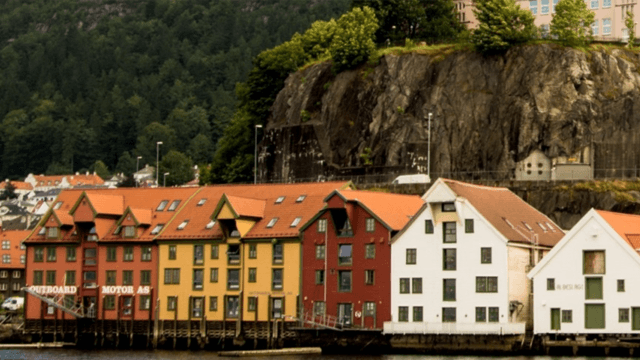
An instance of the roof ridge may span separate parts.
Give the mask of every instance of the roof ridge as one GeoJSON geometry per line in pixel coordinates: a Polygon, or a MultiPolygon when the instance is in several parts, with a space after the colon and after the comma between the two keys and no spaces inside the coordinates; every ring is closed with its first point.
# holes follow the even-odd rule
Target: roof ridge
{"type": "Polygon", "coordinates": [[[500,191],[507,191],[511,192],[508,188],[504,187],[494,186],[484,185],[480,185],[468,183],[456,180],[448,179],[443,179],[444,182],[450,182],[464,186],[476,188],[485,190],[500,191]]]}

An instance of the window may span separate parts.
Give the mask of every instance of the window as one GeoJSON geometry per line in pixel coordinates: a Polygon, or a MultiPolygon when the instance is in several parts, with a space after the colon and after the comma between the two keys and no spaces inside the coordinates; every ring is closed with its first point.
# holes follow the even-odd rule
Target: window
{"type": "Polygon", "coordinates": [[[585,299],[590,300],[603,299],[603,294],[602,277],[586,277],[585,280],[585,299]]]}
{"type": "Polygon", "coordinates": [[[602,7],[605,8],[610,8],[611,6],[611,0],[603,0],[603,2],[602,7]]]}
{"type": "MultiPolygon", "coordinates": [[[[91,228],[87,237],[87,241],[98,241],[98,238],[95,226],[91,228]]],[[[74,234],[75,236],[75,231],[74,234]]]]}
{"type": "Polygon", "coordinates": [[[21,289],[21,284],[17,283],[12,283],[12,290],[15,291],[20,291],[21,289]]]}
{"type": "Polygon", "coordinates": [[[217,283],[218,282],[219,274],[218,268],[211,268],[210,271],[210,282],[215,283],[217,283]]]}
{"type": "Polygon", "coordinates": [[[282,290],[283,288],[283,269],[273,269],[272,272],[272,289],[275,290],[282,290]]]}
{"type": "Polygon", "coordinates": [[[203,265],[204,263],[204,245],[194,245],[194,250],[193,254],[194,258],[193,263],[195,265],[203,265]]]}
{"type": "Polygon", "coordinates": [[[465,233],[474,233],[474,220],[472,219],[465,219],[465,233]]]}
{"type": "Polygon", "coordinates": [[[433,234],[434,232],[434,228],[433,221],[429,219],[427,220],[425,220],[425,234],[433,234]]]}
{"type": "Polygon", "coordinates": [[[281,196],[277,198],[275,202],[275,204],[279,204],[283,202],[285,198],[285,196],[281,196]]]}
{"type": "Polygon", "coordinates": [[[316,259],[325,259],[325,245],[316,245],[315,248],[316,259]]]}
{"type": "Polygon", "coordinates": [[[529,4],[531,13],[534,15],[538,14],[537,13],[537,1],[530,1],[529,4]]]}
{"type": "Polygon", "coordinates": [[[598,20],[594,20],[594,21],[591,25],[592,34],[595,36],[599,35],[599,24],[598,20]]]}
{"type": "Polygon", "coordinates": [[[214,226],[216,222],[214,221],[216,220],[212,220],[204,227],[207,229],[212,229],[214,226]]]}
{"type": "Polygon", "coordinates": [[[135,236],[135,232],[136,234],[135,227],[136,226],[125,226],[124,229],[124,236],[128,238],[136,237],[135,236]]]}
{"type": "Polygon", "coordinates": [[[26,264],[26,256],[25,254],[21,254],[20,257],[20,263],[22,264],[26,264]]]}
{"type": "Polygon", "coordinates": [[[139,299],[139,309],[142,310],[150,310],[150,305],[151,299],[149,295],[141,295],[139,299]]]}
{"type": "Polygon", "coordinates": [[[8,276],[8,272],[7,270],[4,270],[0,271],[0,278],[4,278],[2,279],[8,278],[9,274],[8,276]]]}
{"type": "Polygon", "coordinates": [[[365,224],[366,232],[374,232],[375,230],[375,219],[373,218],[366,218],[365,220],[365,224]]]}
{"type": "Polygon", "coordinates": [[[476,316],[476,322],[486,322],[486,308],[484,307],[476,307],[476,312],[475,310],[476,316]]]}
{"type": "Polygon", "coordinates": [[[175,311],[176,309],[177,302],[177,298],[174,296],[168,296],[167,299],[167,310],[170,311],[175,311]]]}
{"type": "Polygon", "coordinates": [[[416,264],[417,260],[417,249],[406,249],[406,264],[416,264]]]}
{"type": "Polygon", "coordinates": [[[115,308],[115,295],[106,295],[104,299],[104,305],[103,305],[105,310],[114,310],[115,308]]]}
{"type": "Polygon", "coordinates": [[[408,314],[409,312],[409,308],[405,306],[402,306],[398,307],[398,321],[401,322],[408,322],[409,318],[408,314]]]}
{"type": "Polygon", "coordinates": [[[207,200],[206,198],[201,198],[203,199],[200,199],[196,206],[201,206],[205,204],[207,200]]]}
{"type": "Polygon", "coordinates": [[[152,251],[151,247],[146,246],[142,246],[144,247],[141,247],[141,261],[146,262],[151,261],[152,251]]]}
{"type": "Polygon", "coordinates": [[[449,308],[442,308],[442,321],[445,322],[456,322],[456,308],[452,308],[448,307],[449,308]]]}
{"type": "Polygon", "coordinates": [[[230,290],[235,290],[239,289],[239,269],[228,269],[227,284],[227,288],[230,290]]]}
{"type": "Polygon", "coordinates": [[[489,307],[488,310],[489,317],[488,320],[490,322],[499,322],[499,308],[497,307],[489,307]]]}
{"type": "Polygon", "coordinates": [[[627,308],[620,308],[619,311],[619,322],[622,323],[628,323],[629,321],[629,309],[627,308]]]}
{"type": "Polygon", "coordinates": [[[83,274],[83,287],[88,289],[95,288],[97,287],[96,280],[96,272],[94,271],[84,271],[83,274]]]}
{"type": "Polygon", "coordinates": [[[55,203],[57,204],[55,204],[53,209],[56,210],[60,209],[63,204],[63,202],[59,201],[57,202],[55,203]]]}
{"type": "Polygon", "coordinates": [[[315,270],[315,284],[318,285],[323,285],[324,283],[324,270],[315,270]]]}
{"type": "Polygon", "coordinates": [[[8,240],[3,240],[2,243],[2,250],[10,250],[10,241],[8,240]]]}
{"type": "Polygon", "coordinates": [[[40,247],[35,247],[34,250],[34,262],[43,262],[44,258],[44,248],[40,247]]]}
{"type": "MultiPolygon", "coordinates": [[[[12,277],[15,279],[19,279],[21,276],[22,275],[20,270],[14,270],[13,273],[12,277]]],[[[74,273],[74,280],[75,278],[75,271],[74,273]]],[[[75,284],[75,281],[74,282],[75,284]]]]}
{"type": "Polygon", "coordinates": [[[46,285],[56,285],[56,271],[53,271],[50,270],[46,271],[46,285]]]}
{"type": "Polygon", "coordinates": [[[572,310],[563,310],[561,311],[562,315],[562,322],[565,323],[572,323],[572,310]]]}
{"type": "Polygon", "coordinates": [[[549,0],[541,0],[541,6],[540,13],[543,15],[549,14],[549,0]]]}
{"type": "Polygon", "coordinates": [[[217,311],[218,307],[218,300],[217,296],[210,296],[209,299],[209,311],[217,311]]]}
{"type": "Polygon", "coordinates": [[[452,202],[447,202],[442,204],[441,206],[442,212],[455,212],[455,204],[452,202]]]}
{"type": "Polygon", "coordinates": [[[157,211],[163,211],[166,207],[169,201],[170,200],[162,200],[158,206],[156,210],[157,211]]]}
{"type": "Polygon", "coordinates": [[[283,262],[283,244],[279,243],[280,244],[273,244],[273,263],[276,264],[282,264],[283,262]]]}
{"type": "Polygon", "coordinates": [[[296,199],[296,203],[300,203],[300,202],[304,201],[304,200],[306,197],[306,195],[301,195],[296,199]]]}
{"type": "Polygon", "coordinates": [[[43,271],[39,270],[35,270],[34,272],[33,270],[33,284],[36,285],[42,285],[43,283],[43,271]]]}
{"type": "Polygon", "coordinates": [[[149,270],[141,270],[140,273],[140,284],[143,285],[150,285],[151,283],[151,271],[149,270]]]}
{"type": "Polygon", "coordinates": [[[422,292],[422,278],[412,278],[412,293],[419,294],[423,293],[422,292]]]}
{"type": "Polygon", "coordinates": [[[454,222],[444,222],[443,225],[443,242],[446,243],[456,243],[456,223],[454,222]]]}
{"type": "Polygon", "coordinates": [[[46,228],[45,227],[41,227],[40,232],[39,230],[38,235],[45,235],[46,231],[46,228]]]}
{"type": "Polygon", "coordinates": [[[291,227],[296,227],[299,223],[301,221],[302,217],[296,217],[292,222],[290,226],[291,227]]]}
{"type": "Polygon", "coordinates": [[[76,260],[76,248],[74,247],[67,247],[66,250],[66,261],[71,262],[77,261],[76,260]]]}
{"type": "Polygon", "coordinates": [[[272,298],[272,317],[273,319],[277,319],[282,318],[283,314],[283,302],[284,302],[283,298],[272,298]]]}
{"type": "Polygon", "coordinates": [[[340,270],[342,271],[338,271],[338,291],[341,292],[351,292],[352,272],[350,271],[340,270]]]}
{"type": "Polygon", "coordinates": [[[237,296],[229,296],[227,297],[226,312],[226,317],[229,318],[236,318],[238,317],[239,305],[239,297],[237,296]]]}
{"type": "Polygon", "coordinates": [[[252,259],[256,259],[257,257],[257,244],[250,244],[249,247],[249,258],[252,259]]]}
{"type": "Polygon", "coordinates": [[[157,235],[162,229],[164,225],[165,224],[159,224],[155,226],[151,233],[151,235],[157,235]]]}
{"type": "Polygon", "coordinates": [[[175,260],[176,258],[176,245],[170,245],[168,251],[168,256],[169,260],[175,260]]]}
{"type": "Polygon", "coordinates": [[[352,263],[352,245],[350,244],[340,244],[339,247],[339,252],[338,265],[351,265],[352,263]]]}
{"type": "Polygon", "coordinates": [[[408,278],[400,278],[399,281],[399,290],[400,294],[409,294],[410,292],[410,279],[408,278]]]}
{"type": "Polygon", "coordinates": [[[228,263],[231,264],[239,264],[240,262],[240,246],[238,245],[228,245],[227,252],[228,263]]]}
{"type": "Polygon", "coordinates": [[[373,270],[365,270],[365,285],[374,285],[375,281],[375,271],[373,270]]]}
{"type": "Polygon", "coordinates": [[[192,288],[195,290],[202,290],[203,288],[204,270],[202,269],[193,269],[193,284],[192,288]]]}
{"type": "Polygon", "coordinates": [[[365,244],[365,259],[375,259],[375,243],[371,243],[373,244],[365,244]]]}
{"type": "Polygon", "coordinates": [[[122,274],[123,277],[122,282],[123,285],[133,285],[133,271],[129,270],[124,270],[122,274]]]}
{"type": "Polygon", "coordinates": [[[47,236],[49,239],[53,239],[58,238],[58,228],[56,227],[48,227],[47,230],[47,236]]]}
{"type": "Polygon", "coordinates": [[[610,18],[606,18],[602,20],[603,31],[603,35],[610,35],[611,33],[611,20],[610,18]]]}
{"type": "Polygon", "coordinates": [[[598,9],[599,5],[599,0],[591,0],[591,9],[598,9]]]}
{"type": "Polygon", "coordinates": [[[413,322],[422,322],[423,320],[423,307],[421,306],[414,306],[413,309],[413,322]]]}
{"type": "Polygon", "coordinates": [[[319,219],[317,223],[317,232],[320,233],[325,233],[327,228],[327,219],[319,219]]]}
{"type": "Polygon", "coordinates": [[[2,259],[2,263],[5,264],[10,264],[11,262],[11,256],[8,254],[3,254],[2,259]]]}
{"type": "Polygon", "coordinates": [[[56,253],[56,247],[47,247],[47,262],[55,262],[57,258],[56,253]]]}
{"type": "Polygon", "coordinates": [[[116,285],[116,271],[114,270],[107,270],[105,276],[105,281],[106,285],[116,285]]]}
{"type": "Polygon", "coordinates": [[[215,244],[211,246],[211,253],[210,255],[211,259],[218,259],[219,257],[219,245],[215,244]]]}
{"type": "Polygon", "coordinates": [[[278,220],[278,218],[276,217],[274,218],[272,218],[266,226],[267,228],[271,228],[275,225],[278,220]]]}
{"type": "MultiPolygon", "coordinates": [[[[553,0],[552,11],[552,13],[555,13],[556,6],[559,0],[553,0]]],[[[542,174],[542,170],[539,170],[538,173],[541,174],[542,174]]],[[[539,162],[538,166],[541,167],[541,165],[539,162]]]]}
{"type": "Polygon", "coordinates": [[[618,280],[617,281],[617,291],[620,292],[625,292],[625,281],[624,279],[620,279],[618,280]]]}
{"type": "Polygon", "coordinates": [[[376,312],[376,303],[374,302],[364,302],[363,311],[363,315],[366,316],[375,316],[376,312]]]}
{"type": "Polygon", "coordinates": [[[443,249],[443,270],[456,270],[456,264],[457,266],[456,257],[456,253],[457,253],[456,249],[443,249]]]}
{"type": "Polygon", "coordinates": [[[481,248],[481,264],[491,264],[492,262],[492,248],[481,248]]]}
{"type": "Polygon", "coordinates": [[[133,260],[133,247],[131,246],[124,246],[123,249],[123,261],[128,262],[134,261],[133,260]]]}
{"type": "Polygon", "coordinates": [[[443,279],[443,301],[456,301],[456,279],[443,279]]]}
{"type": "Polygon", "coordinates": [[[313,303],[313,312],[314,316],[324,316],[325,314],[325,302],[323,301],[317,301],[313,303]]]}
{"type": "Polygon", "coordinates": [[[479,293],[494,293],[498,292],[497,285],[497,277],[476,277],[476,292],[479,293]]]}
{"type": "Polygon", "coordinates": [[[201,318],[203,313],[204,301],[204,297],[192,297],[190,307],[191,305],[191,318],[201,318]]]}
{"type": "Polygon", "coordinates": [[[111,262],[112,262],[116,261],[117,253],[117,248],[115,247],[107,247],[106,261],[111,262]]]}
{"type": "Polygon", "coordinates": [[[248,282],[253,283],[257,282],[257,268],[249,268],[248,271],[248,282]]]}
{"type": "Polygon", "coordinates": [[[547,281],[547,290],[550,291],[554,291],[555,289],[555,279],[553,278],[548,278],[547,281]]]}
{"type": "Polygon", "coordinates": [[[180,282],[180,269],[178,268],[179,269],[166,268],[164,271],[164,284],[170,285],[173,284],[179,284],[180,282]]]}
{"type": "Polygon", "coordinates": [[[167,211],[175,211],[179,204],[180,204],[181,200],[174,200],[170,205],[167,211]]]}

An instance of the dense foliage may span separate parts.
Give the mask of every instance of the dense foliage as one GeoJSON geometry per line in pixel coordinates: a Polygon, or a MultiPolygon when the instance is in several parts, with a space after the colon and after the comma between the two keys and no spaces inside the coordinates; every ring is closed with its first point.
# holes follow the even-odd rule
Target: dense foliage
{"type": "Polygon", "coordinates": [[[519,5],[513,0],[478,0],[474,12],[478,22],[478,27],[473,31],[471,39],[477,50],[483,53],[497,53],[505,51],[515,45],[524,43],[533,39],[537,36],[537,29],[534,24],[534,18],[532,14],[529,10],[521,9],[519,5]]]}
{"type": "Polygon", "coordinates": [[[31,0],[27,1],[10,0],[0,3],[0,118],[0,178],[20,178],[29,173],[61,173],[91,169],[99,159],[98,170],[130,172],[135,171],[136,157],[141,155],[140,168],[146,163],[155,164],[157,141],[161,141],[160,158],[172,150],[200,164],[212,161],[217,144],[235,111],[236,84],[247,82],[238,89],[244,108],[243,112],[264,114],[265,108],[263,92],[270,94],[279,90],[282,74],[303,62],[295,59],[293,64],[259,65],[274,52],[255,58],[262,50],[274,47],[309,27],[316,20],[336,18],[347,10],[349,0],[181,0],[153,0],[141,2],[92,2],[31,0]],[[254,64],[258,67],[247,77],[254,64]]]}
{"type": "Polygon", "coordinates": [[[591,25],[594,21],[595,15],[592,11],[588,9],[586,3],[582,0],[560,0],[556,6],[556,13],[551,21],[550,29],[551,35],[556,37],[562,44],[569,46],[583,46],[591,39],[591,25]]]}
{"type": "Polygon", "coordinates": [[[633,47],[635,43],[636,38],[635,33],[635,26],[634,13],[631,11],[627,11],[625,15],[625,27],[627,28],[628,34],[628,45],[629,47],[633,47]]]}

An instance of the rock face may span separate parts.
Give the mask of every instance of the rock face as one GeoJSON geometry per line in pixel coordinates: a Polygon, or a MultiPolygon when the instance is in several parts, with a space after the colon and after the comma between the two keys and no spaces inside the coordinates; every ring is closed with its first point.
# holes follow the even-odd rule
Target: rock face
{"type": "Polygon", "coordinates": [[[275,101],[259,151],[259,176],[262,181],[305,181],[343,176],[366,175],[367,182],[387,182],[399,175],[426,172],[428,149],[428,114],[432,112],[430,164],[432,177],[445,176],[460,179],[512,179],[516,164],[537,148],[550,157],[567,156],[587,146],[593,146],[596,177],[617,175],[621,173],[601,170],[634,171],[640,166],[639,146],[640,92],[639,56],[634,53],[618,49],[586,52],[549,45],[532,45],[514,48],[502,56],[484,57],[473,52],[447,49],[431,54],[384,55],[376,67],[368,66],[334,75],[328,63],[316,65],[291,75],[275,101]]]}

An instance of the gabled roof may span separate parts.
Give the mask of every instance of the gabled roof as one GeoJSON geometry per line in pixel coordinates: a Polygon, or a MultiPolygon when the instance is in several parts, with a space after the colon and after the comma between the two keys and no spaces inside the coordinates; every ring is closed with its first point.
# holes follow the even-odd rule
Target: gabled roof
{"type": "Polygon", "coordinates": [[[595,210],[611,227],[624,240],[636,251],[640,250],[640,215],[626,214],[600,210],[595,210]]]}
{"type": "Polygon", "coordinates": [[[83,198],[86,198],[94,212],[94,216],[103,215],[119,216],[123,214],[124,199],[122,195],[115,195],[99,193],[88,193],[85,191],[78,199],[70,211],[69,214],[73,216],[74,212],[80,204],[83,198]]]}
{"type": "MultiPolygon", "coordinates": [[[[264,216],[265,204],[265,200],[261,199],[255,199],[229,195],[224,194],[221,200],[220,199],[221,203],[225,201],[230,205],[233,212],[235,213],[236,217],[242,217],[261,218],[264,216]]],[[[220,205],[214,215],[215,218],[217,212],[219,211],[220,205]]]]}
{"type": "MultiPolygon", "coordinates": [[[[29,183],[18,181],[9,181],[10,184],[17,190],[33,190],[33,186],[29,183]]],[[[5,189],[8,184],[7,181],[4,181],[0,182],[0,189],[5,189]]]]}
{"type": "Polygon", "coordinates": [[[129,208],[131,212],[135,218],[138,223],[139,224],[146,225],[150,225],[152,221],[153,212],[152,210],[147,208],[148,209],[129,208]]]}

